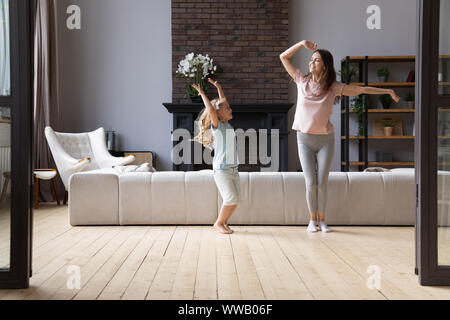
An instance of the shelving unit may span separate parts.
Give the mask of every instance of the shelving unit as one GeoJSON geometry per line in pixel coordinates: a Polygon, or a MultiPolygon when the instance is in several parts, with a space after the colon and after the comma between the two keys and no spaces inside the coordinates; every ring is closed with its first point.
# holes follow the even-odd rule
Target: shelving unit
{"type": "MultiPolygon", "coordinates": [[[[369,109],[368,112],[371,113],[414,113],[415,111],[415,109],[369,109]]],[[[354,113],[354,111],[350,109],[350,113],[354,113]]],[[[345,109],[340,112],[345,113],[345,109]]]]}
{"type": "MultiPolygon", "coordinates": [[[[369,161],[368,164],[372,166],[413,166],[414,164],[414,162],[383,162],[369,161]]],[[[365,162],[352,161],[349,163],[354,166],[364,166],[365,164],[365,162]]],[[[347,163],[343,162],[342,161],[342,165],[344,165],[347,163]]]]}
{"type": "MultiPolygon", "coordinates": [[[[349,130],[350,116],[354,111],[350,109],[350,101],[349,97],[343,97],[341,104],[341,171],[349,171],[351,166],[358,166],[360,172],[369,166],[377,165],[390,166],[414,166],[414,161],[409,161],[377,162],[368,160],[368,149],[369,141],[373,140],[400,141],[414,141],[415,136],[394,136],[390,137],[380,136],[369,136],[368,131],[369,115],[408,114],[415,114],[415,109],[404,108],[386,109],[369,109],[367,103],[368,95],[362,95],[364,108],[363,119],[364,134],[361,136],[350,136],[349,130]],[[350,161],[349,148],[351,141],[359,141],[359,157],[358,161],[350,161]]],[[[343,83],[361,86],[370,86],[384,88],[415,88],[415,82],[368,82],[368,69],[369,63],[392,63],[415,62],[415,56],[348,56],[341,60],[341,70],[346,70],[346,79],[343,83]],[[349,73],[350,63],[354,64],[358,64],[359,77],[358,82],[350,83],[349,73]]],[[[442,70],[447,70],[447,65],[450,60],[450,55],[440,55],[439,59],[443,65],[442,70]]],[[[438,82],[438,86],[443,86],[450,87],[450,82],[438,82]]],[[[439,108],[438,112],[450,112],[449,108],[439,108]]],[[[440,136],[439,140],[446,140],[450,138],[446,136],[440,136]]],[[[443,165],[449,165],[446,163],[439,163],[443,165]]],[[[447,79],[445,74],[442,79],[447,79]]]]}
{"type": "MultiPolygon", "coordinates": [[[[385,162],[369,161],[368,156],[368,146],[370,140],[380,140],[393,141],[397,140],[404,141],[414,141],[415,136],[369,136],[368,131],[369,115],[404,114],[415,114],[415,109],[406,108],[384,109],[368,109],[367,97],[364,93],[363,98],[364,111],[363,118],[364,135],[360,136],[350,136],[350,115],[355,112],[350,109],[350,99],[346,95],[341,101],[341,171],[349,171],[351,166],[358,166],[360,172],[369,166],[414,166],[414,161],[401,161],[385,162]],[[359,157],[358,161],[350,161],[350,141],[358,141],[359,157]]],[[[369,63],[406,62],[415,62],[415,56],[348,56],[341,60],[341,70],[346,70],[346,78],[344,83],[360,86],[370,86],[384,88],[415,88],[415,82],[388,82],[384,83],[376,82],[368,82],[368,69],[369,63]],[[350,83],[349,71],[351,62],[353,64],[358,63],[358,73],[359,77],[358,82],[354,82],[350,83]]]]}
{"type": "MultiPolygon", "coordinates": [[[[413,136],[369,136],[367,137],[370,141],[370,139],[377,140],[403,140],[410,139],[414,140],[415,137],[413,136]]],[[[361,137],[355,136],[354,136],[349,136],[349,139],[353,140],[357,140],[360,139],[362,140],[367,138],[362,136],[361,137]]],[[[342,136],[342,139],[346,139],[346,136],[342,136]]]]}

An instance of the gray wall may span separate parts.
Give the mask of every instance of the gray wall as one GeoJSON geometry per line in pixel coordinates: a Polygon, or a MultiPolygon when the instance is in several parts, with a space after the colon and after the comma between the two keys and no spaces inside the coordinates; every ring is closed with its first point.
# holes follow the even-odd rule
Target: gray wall
{"type": "MultiPolygon", "coordinates": [[[[101,126],[114,129],[119,135],[117,148],[125,150],[151,150],[157,153],[157,169],[162,170],[171,170],[171,145],[170,134],[172,127],[171,116],[160,103],[171,102],[171,7],[169,0],[58,0],[60,79],[60,121],[58,129],[69,132],[89,131],[101,126]],[[66,9],[69,4],[79,4],[82,10],[82,30],[70,31],[65,27],[66,9]]],[[[316,41],[320,47],[329,49],[334,54],[336,70],[340,69],[340,59],[348,55],[415,55],[416,45],[416,0],[379,0],[375,1],[355,0],[290,0],[290,44],[305,39],[316,41]],[[382,15],[382,30],[368,30],[366,26],[366,8],[372,4],[380,5],[382,15]]],[[[336,131],[336,150],[332,170],[340,171],[340,125],[339,106],[336,105],[331,119],[336,131]]],[[[295,132],[291,132],[289,143],[289,170],[299,170],[295,132]]],[[[294,63],[304,72],[308,71],[308,61],[311,53],[302,48],[294,57],[294,63]]],[[[391,68],[392,73],[402,72],[398,80],[394,75],[393,81],[403,81],[411,66],[403,66],[404,70],[391,68]]],[[[296,102],[296,91],[294,85],[290,89],[290,100],[296,102]]],[[[356,146],[352,146],[352,160],[356,160],[356,146]]],[[[406,150],[412,150],[409,146],[403,145],[405,157],[409,157],[406,150]]],[[[293,123],[294,107],[291,111],[289,126],[293,123]]],[[[398,149],[399,143],[391,146],[398,149]]],[[[402,98],[405,93],[399,92],[402,98]]]]}
{"type": "MultiPolygon", "coordinates": [[[[410,0],[378,0],[374,1],[360,0],[341,0],[337,1],[323,0],[291,0],[289,24],[290,24],[289,36],[291,45],[304,39],[317,42],[319,48],[328,49],[334,56],[336,71],[340,69],[340,59],[348,55],[354,56],[377,55],[416,55],[416,1],[410,0]],[[369,5],[378,5],[381,9],[381,30],[369,30],[366,26],[367,17],[366,10],[369,5]]],[[[331,171],[340,171],[340,129],[340,105],[335,105],[331,121],[335,128],[335,155],[331,171]]],[[[406,158],[413,159],[413,154],[407,150],[413,150],[413,142],[382,142],[379,149],[387,151],[398,150],[397,158],[406,158]]],[[[295,170],[299,169],[295,132],[291,133],[289,141],[289,170],[295,170]]],[[[409,71],[414,68],[414,64],[400,66],[386,65],[393,75],[392,81],[405,81],[409,71]]],[[[308,62],[312,52],[303,48],[294,56],[293,61],[304,73],[308,72],[308,62]]],[[[351,161],[357,160],[357,144],[351,144],[351,161]]],[[[290,101],[296,101],[296,88],[294,84],[290,89],[290,101]]],[[[376,77],[376,69],[381,65],[375,65],[368,71],[376,77]]],[[[397,92],[403,99],[406,92],[403,88],[397,92]]],[[[370,98],[374,107],[378,102],[374,96],[370,98]]],[[[295,109],[290,111],[290,123],[292,123],[295,109]]],[[[412,128],[407,125],[406,131],[411,133],[412,128]]],[[[350,131],[356,134],[356,125],[350,131]]],[[[412,115],[409,122],[414,121],[412,115]]],[[[370,161],[375,158],[369,156],[370,161]]]]}
{"type": "Polygon", "coordinates": [[[111,128],[117,132],[118,140],[116,145],[118,150],[151,150],[157,153],[157,168],[161,170],[171,170],[171,139],[172,117],[162,105],[162,102],[171,102],[171,16],[170,1],[164,0],[58,0],[59,50],[60,118],[59,129],[68,132],[90,131],[102,126],[106,129],[111,128]],[[72,4],[80,5],[82,12],[81,30],[69,31],[66,27],[66,8],[72,4]]]}

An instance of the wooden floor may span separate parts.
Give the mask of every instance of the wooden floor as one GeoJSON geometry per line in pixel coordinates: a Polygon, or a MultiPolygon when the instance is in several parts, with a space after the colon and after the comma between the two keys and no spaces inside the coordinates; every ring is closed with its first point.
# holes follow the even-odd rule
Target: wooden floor
{"type": "Polygon", "coordinates": [[[72,227],[68,224],[67,207],[52,205],[44,205],[35,211],[34,228],[33,275],[30,288],[25,290],[0,290],[0,299],[450,299],[450,287],[423,287],[418,284],[418,278],[414,273],[414,229],[410,227],[332,227],[333,232],[328,234],[307,234],[304,227],[252,226],[234,226],[234,235],[223,235],[215,233],[210,226],[72,227]],[[381,272],[381,288],[372,290],[367,287],[367,280],[374,273],[367,273],[368,266],[376,266],[381,272]],[[80,270],[81,289],[68,288],[68,282],[73,284],[74,270],[80,270]]]}

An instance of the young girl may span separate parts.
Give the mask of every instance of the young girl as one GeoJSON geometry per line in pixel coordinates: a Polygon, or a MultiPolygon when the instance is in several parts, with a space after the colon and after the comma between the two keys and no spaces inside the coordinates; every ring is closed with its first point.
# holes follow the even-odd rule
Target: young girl
{"type": "Polygon", "coordinates": [[[336,76],[332,54],[327,50],[317,48],[317,43],[304,40],[294,45],[279,56],[286,70],[296,83],[298,90],[298,97],[297,106],[294,118],[293,129],[297,131],[298,150],[301,165],[304,173],[307,190],[306,195],[307,203],[310,213],[310,221],[307,232],[317,232],[316,222],[319,222],[319,226],[322,232],[331,232],[325,221],[325,210],[327,198],[327,187],[328,177],[334,153],[334,128],[330,120],[332,113],[333,104],[339,101],[340,96],[356,96],[362,94],[389,94],[396,103],[400,99],[392,89],[385,89],[344,84],[336,82],[336,76]],[[291,58],[302,46],[313,51],[309,64],[309,73],[305,75],[291,63],[291,58]]]}
{"type": "Polygon", "coordinates": [[[206,107],[202,112],[200,118],[201,127],[200,132],[194,140],[199,141],[206,147],[214,146],[214,157],[213,162],[214,178],[218,189],[223,199],[223,204],[216,222],[214,223],[214,227],[221,233],[226,234],[230,234],[234,232],[228,225],[228,220],[236,209],[240,199],[240,180],[238,170],[238,164],[235,133],[233,128],[228,122],[232,117],[232,110],[229,105],[221,87],[216,80],[209,79],[209,82],[218,89],[219,98],[210,101],[201,88],[197,85],[192,85],[198,92],[201,96],[206,107]]]}

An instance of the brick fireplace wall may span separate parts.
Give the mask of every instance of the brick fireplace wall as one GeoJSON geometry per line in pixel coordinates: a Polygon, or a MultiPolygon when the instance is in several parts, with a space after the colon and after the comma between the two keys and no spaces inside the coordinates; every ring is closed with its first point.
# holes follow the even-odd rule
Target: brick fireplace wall
{"type": "MultiPolygon", "coordinates": [[[[289,0],[172,0],[172,39],[173,103],[180,103],[187,102],[189,98],[184,98],[186,83],[186,79],[175,77],[179,61],[189,52],[208,54],[214,59],[214,63],[222,70],[215,78],[221,83],[227,97],[231,103],[275,103],[288,101],[288,84],[290,80],[279,59],[279,54],[288,48],[288,34],[289,0]]],[[[208,95],[211,99],[216,96],[215,91],[211,87],[208,95]]]]}

